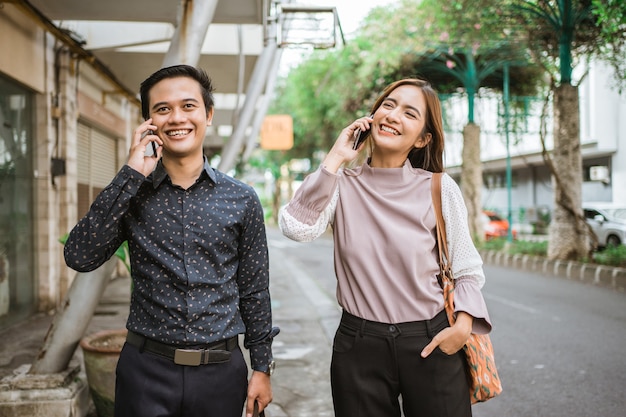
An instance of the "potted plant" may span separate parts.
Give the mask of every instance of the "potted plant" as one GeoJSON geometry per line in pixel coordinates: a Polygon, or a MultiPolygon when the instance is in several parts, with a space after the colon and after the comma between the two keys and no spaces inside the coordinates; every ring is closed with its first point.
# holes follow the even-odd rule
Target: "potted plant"
{"type": "Polygon", "coordinates": [[[86,373],[92,400],[99,417],[113,417],[114,413],[115,389],[115,372],[117,364],[127,333],[127,329],[114,329],[110,330],[105,330],[86,336],[79,342],[83,352],[83,361],[86,373]]]}

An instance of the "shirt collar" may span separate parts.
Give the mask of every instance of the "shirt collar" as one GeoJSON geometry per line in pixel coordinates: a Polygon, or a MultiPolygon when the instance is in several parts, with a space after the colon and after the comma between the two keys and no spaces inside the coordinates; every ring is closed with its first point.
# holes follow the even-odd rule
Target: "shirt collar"
{"type": "MultiPolygon", "coordinates": [[[[152,174],[152,178],[153,186],[155,189],[159,187],[162,182],[169,176],[162,163],[162,160],[159,160],[158,164],[152,174]]],[[[203,170],[211,180],[215,183],[217,182],[217,178],[214,169],[210,165],[205,155],[204,158],[204,165],[203,170]]]]}

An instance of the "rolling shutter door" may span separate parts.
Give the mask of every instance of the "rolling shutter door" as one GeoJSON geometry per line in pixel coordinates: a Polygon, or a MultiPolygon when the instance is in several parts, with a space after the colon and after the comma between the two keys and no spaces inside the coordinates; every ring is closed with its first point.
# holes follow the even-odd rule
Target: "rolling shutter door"
{"type": "Polygon", "coordinates": [[[98,193],[107,185],[111,182],[117,171],[116,148],[117,142],[115,138],[110,136],[87,125],[79,123],[77,135],[78,136],[77,157],[78,181],[78,216],[81,217],[88,211],[89,207],[98,193]]]}
{"type": "Polygon", "coordinates": [[[116,174],[116,142],[114,138],[107,136],[100,132],[92,129],[91,142],[91,174],[92,186],[97,190],[96,194],[100,192],[105,186],[109,184],[116,174]]]}
{"type": "Polygon", "coordinates": [[[90,189],[90,176],[89,161],[90,157],[89,146],[90,128],[80,123],[79,122],[78,127],[77,164],[78,182],[77,209],[77,213],[79,218],[85,215],[92,200],[90,189]]]}

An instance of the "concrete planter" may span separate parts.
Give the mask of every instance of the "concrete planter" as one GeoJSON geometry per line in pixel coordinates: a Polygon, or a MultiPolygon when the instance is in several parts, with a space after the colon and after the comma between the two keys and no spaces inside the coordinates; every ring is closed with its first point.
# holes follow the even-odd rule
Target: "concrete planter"
{"type": "Polygon", "coordinates": [[[83,358],[92,399],[99,417],[113,417],[114,411],[115,387],[116,368],[120,353],[126,338],[127,333],[127,329],[117,329],[115,330],[106,330],[87,336],[81,340],[80,345],[83,351],[83,358]]]}

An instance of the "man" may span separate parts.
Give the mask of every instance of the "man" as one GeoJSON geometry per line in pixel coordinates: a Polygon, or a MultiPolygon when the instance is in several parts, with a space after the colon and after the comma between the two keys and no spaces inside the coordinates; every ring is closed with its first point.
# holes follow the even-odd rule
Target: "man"
{"type": "Polygon", "coordinates": [[[261,411],[273,399],[269,375],[273,367],[271,344],[279,329],[272,327],[269,290],[268,257],[263,211],[258,197],[252,188],[210,167],[202,149],[206,127],[211,125],[214,110],[212,82],[204,71],[183,64],[158,70],[141,84],[140,92],[144,122],[134,130],[128,160],[110,184],[98,195],[87,214],[71,231],[63,253],[69,267],[82,272],[94,270],[111,257],[122,242],[129,241],[133,285],[130,312],[127,323],[129,334],[117,367],[115,415],[121,417],[182,416],[187,417],[240,417],[247,396],[246,415],[252,416],[255,401],[261,411]],[[245,333],[244,346],[250,350],[252,374],[248,383],[248,370],[238,343],[239,333],[245,333]],[[145,153],[155,144],[156,154],[145,153]]]}

